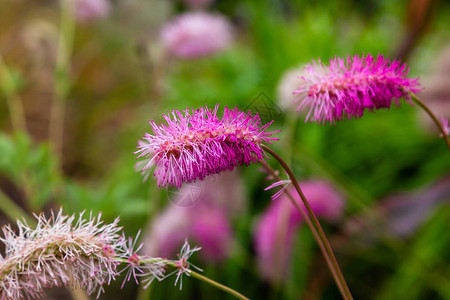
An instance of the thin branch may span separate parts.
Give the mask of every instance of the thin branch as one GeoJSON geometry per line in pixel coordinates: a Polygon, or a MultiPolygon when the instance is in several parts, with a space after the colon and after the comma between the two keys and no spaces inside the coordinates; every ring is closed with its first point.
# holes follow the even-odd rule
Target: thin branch
{"type": "Polygon", "coordinates": [[[289,167],[279,155],[266,145],[262,144],[261,143],[261,147],[275,158],[285,170],[287,172],[290,179],[295,188],[303,202],[310,217],[312,222],[318,233],[320,239],[323,243],[330,259],[332,264],[332,268],[336,272],[338,281],[339,281],[338,286],[344,288],[341,291],[343,298],[347,300],[352,300],[353,298],[343,275],[338,264],[331,247],[321,226],[317,218],[313,212],[294,175],[292,171],[289,167]]]}
{"type": "Polygon", "coordinates": [[[445,130],[442,124],[430,109],[427,105],[418,98],[415,94],[411,93],[411,94],[413,101],[419,105],[432,119],[437,126],[443,137],[446,143],[449,150],[450,150],[450,140],[448,136],[447,130],[445,130]]]}

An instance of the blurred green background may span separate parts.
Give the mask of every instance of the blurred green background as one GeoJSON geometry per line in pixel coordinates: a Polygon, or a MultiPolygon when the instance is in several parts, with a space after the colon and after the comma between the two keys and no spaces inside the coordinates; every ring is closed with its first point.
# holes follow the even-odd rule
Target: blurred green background
{"type": "MultiPolygon", "coordinates": [[[[261,101],[273,107],[274,128],[282,131],[273,147],[289,161],[300,179],[323,178],[331,182],[346,196],[346,211],[340,222],[325,227],[355,299],[450,299],[450,260],[449,155],[444,143],[419,109],[405,103],[399,108],[368,113],[361,119],[330,125],[304,124],[304,115],[280,108],[276,87],[285,71],[319,58],[324,62],[333,57],[364,53],[381,54],[406,61],[412,77],[419,77],[425,90],[419,95],[438,113],[449,116],[450,86],[440,82],[450,77],[450,35],[450,1],[417,0],[405,1],[291,1],[273,0],[215,1],[203,10],[224,14],[233,25],[234,40],[226,50],[211,56],[195,60],[167,59],[160,44],[159,31],[168,20],[190,9],[185,3],[167,0],[111,0],[108,15],[88,22],[78,22],[73,13],[55,0],[0,0],[0,178],[1,224],[12,223],[14,218],[61,207],[68,213],[86,210],[102,213],[107,221],[119,215],[126,234],[135,235],[140,227],[145,232],[155,218],[170,203],[167,191],[158,189],[152,177],[145,183],[134,167],[137,142],[150,129],[147,120],[162,121],[162,114],[171,109],[220,104],[255,110],[261,101]],[[405,200],[401,213],[383,205],[393,194],[405,200]],[[398,219],[411,227],[407,235],[395,234],[391,227],[398,219]],[[16,114],[22,110],[26,124],[16,114]]],[[[290,274],[283,283],[275,285],[265,281],[258,273],[253,240],[253,225],[270,203],[271,192],[262,191],[269,183],[255,165],[238,170],[244,184],[245,212],[230,220],[234,235],[233,250],[224,262],[207,264],[200,259],[201,251],[193,256],[193,262],[204,270],[204,274],[241,292],[252,299],[341,299],[316,244],[307,228],[302,228],[296,236],[290,262],[290,274]]],[[[145,292],[131,282],[121,291],[119,281],[107,288],[101,299],[228,299],[232,297],[185,276],[182,291],[173,286],[174,278],[154,283],[145,292]]],[[[62,289],[49,291],[49,299],[67,299],[71,295],[62,289]]]]}

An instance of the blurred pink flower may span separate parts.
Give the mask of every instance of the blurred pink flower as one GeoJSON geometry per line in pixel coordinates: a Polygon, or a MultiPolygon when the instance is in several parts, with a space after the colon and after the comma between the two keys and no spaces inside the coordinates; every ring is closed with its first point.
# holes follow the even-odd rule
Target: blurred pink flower
{"type": "Polygon", "coordinates": [[[300,86],[305,83],[304,79],[300,78],[305,75],[304,73],[304,65],[299,67],[293,68],[286,71],[282,76],[278,84],[277,89],[277,100],[280,107],[284,110],[288,110],[293,108],[297,106],[296,101],[298,98],[298,96],[292,92],[300,86]]]}
{"type": "Polygon", "coordinates": [[[231,227],[227,218],[223,211],[218,206],[200,205],[196,208],[197,213],[192,220],[191,227],[191,239],[196,241],[198,245],[202,247],[203,251],[202,257],[207,261],[211,262],[220,261],[226,258],[230,253],[233,240],[231,227]]]}
{"type": "MultiPolygon", "coordinates": [[[[233,233],[225,211],[217,205],[204,201],[200,201],[196,205],[189,207],[182,207],[171,205],[155,219],[148,234],[145,239],[143,252],[148,255],[155,254],[162,256],[170,256],[174,254],[186,238],[193,241],[202,248],[201,254],[201,258],[208,262],[219,262],[227,258],[230,253],[233,242],[233,233]]],[[[186,187],[184,187],[179,193],[188,192],[186,187]]]]}
{"type": "Polygon", "coordinates": [[[161,33],[162,43],[170,53],[177,57],[186,59],[203,57],[214,54],[224,49],[230,44],[232,37],[232,28],[230,23],[224,16],[217,14],[211,14],[203,12],[190,12],[179,16],[169,23],[164,26],[161,33]]]}
{"type": "Polygon", "coordinates": [[[103,19],[109,15],[111,9],[110,5],[109,0],[71,0],[75,2],[75,16],[77,20],[82,23],[87,23],[99,19],[103,19]]]}
{"type": "Polygon", "coordinates": [[[229,221],[233,216],[244,212],[246,207],[244,185],[237,171],[225,171],[220,174],[208,177],[203,180],[184,185],[180,190],[176,190],[174,194],[169,194],[170,201],[174,205],[169,205],[166,210],[159,214],[150,226],[150,230],[146,236],[143,249],[146,254],[157,253],[162,256],[168,256],[173,255],[186,238],[192,239],[203,248],[200,254],[205,261],[212,262],[217,262],[227,258],[230,253],[233,242],[233,233],[229,221]]]}
{"type": "MultiPolygon", "coordinates": [[[[318,217],[331,223],[339,221],[344,211],[345,203],[341,194],[337,192],[331,184],[321,180],[310,180],[312,181],[301,182],[300,185],[313,211],[318,217]]],[[[302,202],[293,188],[291,188],[291,194],[293,194],[297,201],[302,202]]],[[[289,201],[286,195],[283,195],[281,201],[289,201]]]]}
{"type": "Polygon", "coordinates": [[[217,205],[231,218],[236,215],[246,212],[246,201],[244,184],[238,170],[236,169],[229,171],[224,171],[219,174],[205,178],[204,180],[196,182],[195,184],[201,191],[198,201],[205,201],[217,205]]]}
{"type": "Polygon", "coordinates": [[[255,244],[258,260],[258,264],[262,275],[265,279],[277,281],[281,278],[286,277],[288,268],[288,259],[290,255],[293,237],[302,221],[302,217],[296,210],[291,202],[280,199],[274,200],[258,221],[254,235],[255,239],[255,244]],[[280,247],[275,247],[275,245],[280,245],[280,247]]]}
{"type": "MultiPolygon", "coordinates": [[[[276,282],[286,277],[288,273],[289,259],[293,241],[296,233],[303,220],[302,216],[296,209],[289,199],[286,194],[282,194],[279,199],[274,200],[258,221],[254,235],[255,241],[255,246],[258,258],[259,267],[263,277],[268,280],[276,282]]],[[[321,180],[302,181],[300,185],[312,209],[317,217],[332,222],[338,221],[342,215],[344,207],[344,201],[342,196],[328,183],[321,180]]],[[[292,186],[289,190],[296,200],[302,202],[292,186]]]]}

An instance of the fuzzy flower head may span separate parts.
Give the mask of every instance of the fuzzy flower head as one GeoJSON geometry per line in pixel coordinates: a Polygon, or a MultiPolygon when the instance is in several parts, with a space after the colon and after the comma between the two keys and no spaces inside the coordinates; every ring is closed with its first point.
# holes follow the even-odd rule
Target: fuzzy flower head
{"type": "Polygon", "coordinates": [[[56,215],[52,214],[51,218],[47,219],[43,214],[38,217],[38,224],[34,230],[25,223],[17,221],[18,231],[17,235],[10,226],[3,227],[3,233],[4,237],[0,239],[5,245],[6,251],[5,259],[0,256],[0,299],[8,299],[41,298],[44,293],[44,288],[54,286],[65,286],[80,287],[84,289],[90,294],[96,290],[103,291],[103,284],[109,284],[118,274],[117,267],[120,263],[118,261],[124,253],[125,241],[119,233],[118,219],[110,224],[103,224],[99,217],[92,216],[88,219],[83,219],[81,213],[77,221],[74,215],[65,217],[61,211],[56,215]]]}
{"type": "Polygon", "coordinates": [[[308,109],[306,120],[321,123],[331,123],[345,119],[361,118],[365,110],[371,111],[382,108],[390,108],[393,100],[396,105],[400,105],[400,99],[410,100],[410,92],[416,93],[421,89],[417,79],[407,78],[409,70],[405,65],[396,60],[392,61],[379,55],[375,58],[370,55],[364,56],[356,55],[352,57],[330,59],[329,66],[323,65],[320,61],[307,65],[301,78],[305,81],[294,92],[299,103],[298,110],[308,109]]]}
{"type": "Polygon", "coordinates": [[[232,29],[230,24],[225,17],[217,14],[211,14],[204,12],[191,12],[179,16],[163,28],[161,33],[162,43],[171,54],[177,57],[186,59],[193,58],[197,58],[212,55],[227,47],[231,41],[232,37],[232,29]]]}
{"type": "Polygon", "coordinates": [[[107,224],[101,221],[101,215],[84,218],[84,213],[80,213],[77,219],[75,215],[69,216],[63,215],[61,209],[58,214],[52,213],[51,217],[47,218],[43,215],[36,216],[38,221],[36,228],[32,228],[23,222],[17,221],[18,234],[9,226],[3,227],[3,236],[0,240],[5,245],[6,253],[5,257],[0,256],[0,300],[15,299],[39,299],[44,297],[44,289],[56,286],[63,286],[73,288],[82,288],[90,294],[98,290],[97,298],[104,291],[103,286],[108,284],[120,274],[126,270],[124,284],[132,279],[138,283],[144,283],[146,288],[155,279],[160,281],[168,277],[165,273],[168,266],[175,268],[177,273],[177,282],[182,274],[190,274],[190,267],[197,268],[188,262],[189,257],[201,248],[195,247],[192,250],[186,241],[181,251],[178,260],[169,260],[156,257],[144,256],[137,254],[142,247],[136,243],[138,237],[126,239],[122,232],[122,228],[118,226],[118,217],[113,223],[107,224]]]}
{"type": "Polygon", "coordinates": [[[230,170],[240,165],[248,165],[264,160],[264,152],[260,144],[264,141],[277,140],[269,136],[274,132],[265,132],[271,123],[262,125],[258,114],[253,115],[241,111],[236,108],[232,109],[225,107],[222,119],[217,116],[218,104],[213,110],[205,106],[195,110],[187,109],[183,111],[174,110],[163,116],[167,124],[157,125],[154,121],[150,121],[154,134],[146,134],[143,138],[144,142],[140,142],[135,154],[146,159],[145,164],[141,164],[144,176],[150,168],[155,165],[154,175],[157,180],[158,186],[163,187],[169,184],[179,188],[185,183],[192,182],[212,174],[219,173],[224,170],[230,170]]]}

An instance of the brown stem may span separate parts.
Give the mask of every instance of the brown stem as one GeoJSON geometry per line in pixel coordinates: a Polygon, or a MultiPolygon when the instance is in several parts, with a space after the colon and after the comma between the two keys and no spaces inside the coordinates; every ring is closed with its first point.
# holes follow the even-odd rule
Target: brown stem
{"type": "Polygon", "coordinates": [[[442,124],[433,113],[428,106],[424,105],[426,104],[420,100],[415,94],[411,93],[412,98],[414,102],[418,104],[421,108],[425,110],[426,113],[430,116],[437,126],[443,136],[449,150],[450,150],[450,141],[447,132],[444,128],[442,124]]]}
{"type": "MultiPolygon", "coordinates": [[[[317,242],[322,253],[331,272],[334,279],[341,293],[344,294],[345,292],[344,288],[341,283],[332,263],[331,259],[327,251],[325,246],[320,237],[309,216],[305,211],[295,199],[287,188],[284,192],[296,208],[300,213],[311,231],[316,241],[317,242]]],[[[262,161],[259,163],[278,181],[282,180],[276,171],[266,163],[262,161]]]]}
{"type": "MultiPolygon", "coordinates": [[[[275,158],[285,170],[287,172],[290,179],[301,199],[314,226],[318,233],[318,237],[322,242],[328,255],[331,262],[330,271],[331,269],[332,274],[336,273],[337,277],[334,277],[344,299],[347,300],[352,300],[353,298],[343,275],[338,264],[331,247],[321,226],[317,218],[313,212],[296,179],[293,173],[289,167],[280,156],[267,146],[261,143],[261,147],[275,158]]],[[[300,206],[299,211],[303,211],[300,206]]]]}

